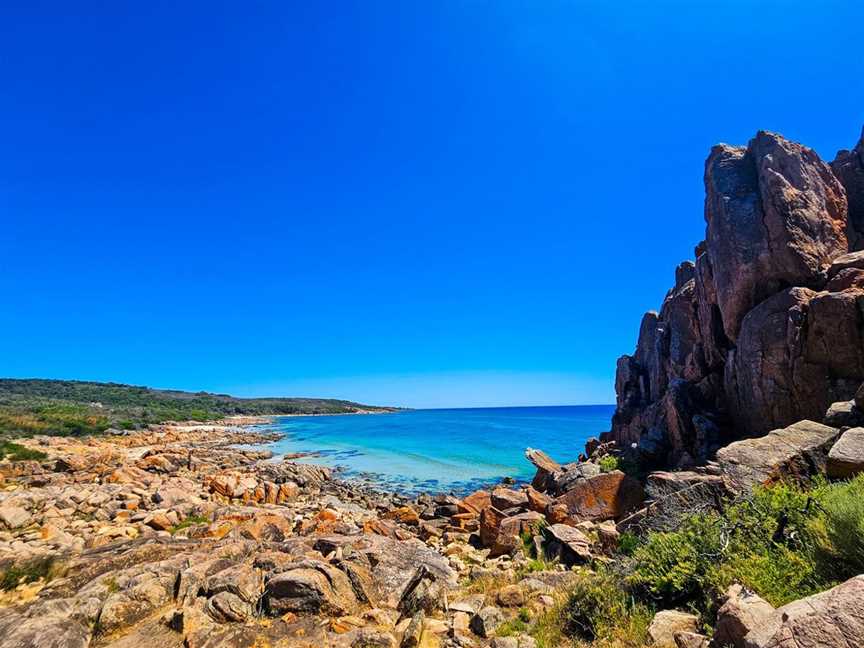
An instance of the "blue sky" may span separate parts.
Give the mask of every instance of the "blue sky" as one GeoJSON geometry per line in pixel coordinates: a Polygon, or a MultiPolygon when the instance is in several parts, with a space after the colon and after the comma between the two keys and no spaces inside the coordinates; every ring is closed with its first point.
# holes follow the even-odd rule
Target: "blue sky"
{"type": "Polygon", "coordinates": [[[825,158],[853,145],[864,122],[864,51],[859,40],[864,8],[860,2],[466,2],[4,3],[0,10],[0,292],[0,375],[77,378],[250,395],[333,396],[416,407],[612,402],[615,358],[633,348],[641,313],[660,304],[675,269],[704,234],[702,164],[714,142],[745,143],[759,128],[779,131],[816,149],[825,158]]]}

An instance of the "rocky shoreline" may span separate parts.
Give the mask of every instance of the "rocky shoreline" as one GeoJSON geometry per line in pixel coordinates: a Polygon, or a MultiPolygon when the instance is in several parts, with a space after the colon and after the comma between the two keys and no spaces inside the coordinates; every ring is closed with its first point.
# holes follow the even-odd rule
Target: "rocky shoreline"
{"type": "MultiPolygon", "coordinates": [[[[328,468],[290,461],[272,462],[270,452],[237,447],[272,442],[275,434],[242,426],[261,424],[261,419],[237,419],[216,424],[169,424],[123,435],[87,438],[37,437],[22,442],[46,455],[42,460],[0,462],[0,571],[17,579],[0,598],[0,635],[9,647],[172,646],[191,648],[224,646],[449,647],[535,648],[525,620],[539,617],[558,603],[575,576],[594,565],[618,561],[620,534],[660,527],[675,519],[682,497],[688,506],[708,505],[784,475],[802,477],[839,466],[848,474],[864,470],[864,457],[855,441],[858,430],[804,422],[762,438],[738,442],[718,453],[718,461],[692,471],[649,473],[642,482],[615,468],[627,455],[612,444],[592,440],[580,461],[561,465],[537,449],[525,453],[538,470],[531,485],[480,490],[461,499],[450,495],[408,497],[341,482],[328,468]]],[[[659,612],[652,626],[659,646],[709,646],[694,616],[671,610],[659,612]],[[683,627],[692,644],[676,643],[683,627]]],[[[717,626],[740,640],[754,625],[734,625],[742,613],[733,592],[717,626]]],[[[766,618],[775,610],[763,601],[766,618]]]]}
{"type": "MultiPolygon", "coordinates": [[[[551,605],[550,592],[567,576],[564,565],[533,575],[530,592],[512,590],[506,606],[478,615],[486,598],[460,582],[514,582],[529,559],[471,545],[471,535],[480,529],[480,512],[493,502],[488,492],[463,500],[448,496],[409,498],[342,483],[327,468],[288,461],[270,462],[270,453],[236,447],[273,441],[274,434],[242,427],[264,421],[246,418],[215,424],[165,424],[125,435],[88,438],[37,437],[21,442],[47,456],[39,461],[0,462],[0,571],[20,575],[20,581],[1,597],[0,626],[4,646],[103,646],[148,645],[223,646],[258,645],[264,638],[272,645],[311,646],[423,645],[471,645],[516,612],[513,604],[551,605]]],[[[527,635],[519,645],[533,645],[527,635]]]]}

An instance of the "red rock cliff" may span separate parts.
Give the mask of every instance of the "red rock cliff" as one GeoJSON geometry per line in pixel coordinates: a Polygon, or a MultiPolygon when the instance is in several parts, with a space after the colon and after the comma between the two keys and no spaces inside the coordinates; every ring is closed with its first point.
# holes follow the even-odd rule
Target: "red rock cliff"
{"type": "Polygon", "coordinates": [[[642,319],[636,352],[618,359],[616,381],[617,407],[609,437],[624,447],[637,444],[647,461],[666,466],[684,466],[704,461],[730,440],[758,435],[805,418],[821,420],[831,402],[851,399],[864,378],[864,252],[854,253],[864,242],[864,136],[853,151],[841,151],[830,166],[812,150],[773,133],[759,132],[746,147],[714,146],[705,164],[705,240],[696,247],[696,263],[685,261],[676,270],[675,283],[658,312],[648,312],[642,319]]]}

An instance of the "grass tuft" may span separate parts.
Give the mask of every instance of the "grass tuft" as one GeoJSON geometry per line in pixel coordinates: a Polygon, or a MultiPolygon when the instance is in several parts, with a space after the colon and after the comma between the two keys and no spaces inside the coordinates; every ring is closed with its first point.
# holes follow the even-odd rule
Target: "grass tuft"
{"type": "Polygon", "coordinates": [[[0,590],[7,591],[11,591],[21,584],[35,582],[41,579],[47,582],[57,575],[59,570],[56,562],[53,557],[42,557],[14,564],[1,573],[0,571],[0,590]]]}
{"type": "Polygon", "coordinates": [[[11,461],[24,461],[31,460],[40,461],[46,459],[47,455],[43,452],[31,449],[19,444],[9,441],[0,441],[0,459],[5,459],[11,461]]]}

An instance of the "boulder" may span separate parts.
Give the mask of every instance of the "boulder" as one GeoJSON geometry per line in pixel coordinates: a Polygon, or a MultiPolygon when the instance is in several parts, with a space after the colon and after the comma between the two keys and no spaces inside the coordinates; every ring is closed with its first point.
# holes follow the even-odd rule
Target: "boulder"
{"type": "Polygon", "coordinates": [[[472,618],[470,622],[470,627],[472,631],[480,637],[489,638],[493,636],[495,631],[505,620],[503,613],[497,607],[491,606],[486,606],[479,610],[472,618]]]}
{"type": "Polygon", "coordinates": [[[698,616],[676,610],[664,610],[655,614],[648,628],[648,634],[652,641],[651,645],[657,648],[676,648],[675,634],[681,632],[696,632],[699,627],[699,620],[698,616]]]}
{"type": "Polygon", "coordinates": [[[829,451],[827,462],[827,472],[830,477],[839,478],[848,478],[864,471],[864,427],[857,427],[846,430],[829,451]]]}
{"type": "Polygon", "coordinates": [[[855,404],[860,410],[864,411],[864,382],[857,389],[853,398],[855,404]]]}
{"type": "Polygon", "coordinates": [[[841,271],[830,279],[826,285],[826,290],[830,292],[839,292],[851,289],[864,289],[864,269],[854,268],[848,268],[841,271]]]}
{"type": "Polygon", "coordinates": [[[864,424],[864,413],[855,404],[854,400],[834,402],[829,407],[824,417],[822,422],[826,425],[833,427],[851,427],[864,424]]]}
{"type": "Polygon", "coordinates": [[[149,616],[173,599],[174,586],[177,579],[177,571],[171,568],[161,569],[148,566],[153,571],[146,571],[129,579],[128,583],[118,591],[109,595],[103,604],[99,616],[100,631],[109,634],[128,627],[149,616]]]}
{"type": "Polygon", "coordinates": [[[738,584],[734,584],[728,589],[724,603],[718,611],[714,634],[710,645],[714,648],[744,648],[744,639],[749,632],[763,625],[774,613],[775,609],[762,598],[738,584]]]}
{"type": "Polygon", "coordinates": [[[489,557],[495,557],[512,553],[520,546],[521,542],[520,536],[524,531],[535,529],[546,520],[543,515],[534,511],[530,511],[508,516],[494,507],[490,507],[481,512],[479,533],[481,544],[485,547],[490,549],[489,557]]]}
{"type": "Polygon", "coordinates": [[[399,507],[385,513],[382,517],[389,520],[394,520],[410,526],[418,526],[420,521],[418,514],[412,507],[406,506],[399,507]]]}
{"type": "Polygon", "coordinates": [[[396,648],[397,644],[395,639],[391,633],[373,628],[360,628],[355,631],[350,648],[396,648]]]}
{"type": "Polygon", "coordinates": [[[743,644],[744,648],[827,648],[864,646],[864,575],[859,575],[827,591],[793,602],[781,607],[746,635],[743,644]]]}
{"type": "Polygon", "coordinates": [[[519,648],[519,640],[514,636],[510,636],[506,637],[496,637],[492,639],[490,644],[490,648],[519,648]]]}
{"type": "Polygon", "coordinates": [[[537,472],[532,482],[532,486],[540,491],[544,491],[548,489],[548,485],[547,480],[553,473],[561,471],[561,465],[552,459],[542,451],[528,447],[525,451],[526,458],[537,468],[537,472]]]}
{"type": "Polygon", "coordinates": [[[280,542],[293,533],[293,525],[291,521],[280,515],[266,514],[260,514],[240,524],[237,528],[239,535],[244,538],[256,541],[260,541],[265,540],[269,541],[280,542]]]}
{"type": "Polygon", "coordinates": [[[242,623],[252,616],[253,610],[250,604],[239,597],[227,591],[223,591],[218,593],[207,601],[205,608],[206,613],[215,621],[220,622],[229,622],[242,623]]]}
{"type": "Polygon", "coordinates": [[[683,517],[696,509],[706,510],[716,507],[726,494],[726,486],[722,476],[704,472],[688,471],[658,471],[649,474],[646,480],[646,493],[649,500],[644,508],[623,520],[619,521],[618,530],[622,531],[637,526],[643,531],[666,531],[675,529],[683,517]]]}
{"type": "Polygon", "coordinates": [[[176,485],[164,486],[155,491],[152,496],[152,501],[162,508],[178,510],[185,515],[189,515],[196,511],[201,509],[204,504],[203,500],[194,493],[193,489],[196,486],[191,482],[184,480],[176,485]]]}
{"type": "Polygon", "coordinates": [[[18,614],[13,608],[0,609],[0,635],[3,645],[12,648],[86,648],[91,645],[91,630],[86,620],[74,618],[74,605],[70,599],[61,599],[36,604],[18,614]]]}
{"type": "Polygon", "coordinates": [[[203,588],[210,597],[222,592],[228,592],[250,604],[255,604],[260,596],[263,587],[259,573],[253,567],[240,563],[217,572],[206,579],[203,588]]]}
{"type": "Polygon", "coordinates": [[[864,270],[864,250],[857,251],[844,254],[833,259],[827,273],[828,278],[832,279],[845,270],[854,269],[864,270]]]}
{"type": "Polygon", "coordinates": [[[17,529],[28,525],[33,521],[33,517],[26,509],[13,505],[7,504],[0,506],[0,527],[11,530],[17,529]]]}
{"type": "Polygon", "coordinates": [[[171,515],[168,511],[162,510],[157,510],[147,517],[145,524],[151,528],[160,531],[164,531],[169,530],[178,524],[179,520],[175,514],[171,515]]]}
{"type": "Polygon", "coordinates": [[[619,545],[620,535],[614,522],[612,521],[604,521],[597,525],[596,530],[601,549],[608,555],[614,554],[617,550],[619,545]]]}
{"type": "Polygon", "coordinates": [[[419,610],[430,615],[446,607],[446,600],[445,585],[424,567],[420,566],[404,590],[398,606],[399,612],[405,617],[414,616],[419,610]]]}
{"type": "Polygon", "coordinates": [[[704,635],[698,633],[685,631],[674,632],[673,638],[674,638],[676,648],[708,648],[709,644],[709,639],[704,635]]]}
{"type": "Polygon", "coordinates": [[[502,511],[514,508],[522,508],[528,506],[528,497],[525,491],[508,489],[509,488],[500,487],[493,490],[491,494],[491,500],[492,506],[502,511]]]}
{"type": "Polygon", "coordinates": [[[497,603],[503,607],[516,608],[521,607],[525,602],[525,595],[520,586],[515,584],[503,586],[498,592],[496,597],[497,603]]]}
{"type": "Polygon", "coordinates": [[[324,556],[341,550],[342,555],[353,553],[363,556],[374,568],[370,569],[375,590],[380,593],[384,604],[392,608],[398,607],[406,591],[414,580],[418,570],[424,569],[430,577],[448,587],[456,584],[456,575],[446,559],[433,549],[416,539],[398,540],[378,535],[347,536],[343,535],[333,535],[317,538],[313,548],[324,556]]]}
{"type": "Polygon", "coordinates": [[[524,491],[527,497],[528,507],[532,510],[540,513],[544,513],[552,501],[552,498],[530,486],[524,491]]]}
{"type": "Polygon", "coordinates": [[[571,489],[556,499],[555,502],[566,506],[569,515],[576,519],[597,521],[617,518],[637,508],[644,499],[643,489],[639,481],[617,470],[573,482],[571,489]]]}
{"type": "Polygon", "coordinates": [[[485,509],[491,506],[491,497],[489,492],[484,490],[479,490],[464,498],[461,503],[463,507],[467,507],[467,511],[476,513],[478,514],[485,509]]]}
{"type": "Polygon", "coordinates": [[[590,549],[592,541],[581,531],[574,527],[563,524],[553,524],[543,528],[543,533],[546,539],[545,552],[547,558],[553,559],[557,558],[567,565],[580,564],[591,560],[592,556],[590,549]]]}
{"type": "Polygon", "coordinates": [[[318,561],[306,560],[291,565],[284,571],[273,576],[267,581],[264,592],[264,608],[270,615],[280,616],[288,612],[304,614],[325,614],[333,616],[349,614],[357,608],[357,601],[351,584],[346,575],[334,567],[318,561]]]}
{"type": "Polygon", "coordinates": [[[499,536],[501,532],[501,524],[507,515],[495,508],[490,506],[489,508],[483,510],[480,515],[480,521],[479,536],[481,545],[490,548],[498,548],[499,544],[499,536]]]}
{"type": "Polygon", "coordinates": [[[425,616],[423,612],[419,611],[412,617],[405,630],[400,644],[400,648],[416,648],[420,646],[423,632],[423,624],[425,616]]]}
{"type": "Polygon", "coordinates": [[[722,476],[692,471],[656,471],[651,473],[646,477],[645,490],[647,496],[652,499],[657,500],[682,491],[692,491],[698,489],[703,489],[710,492],[723,493],[724,487],[722,476]]]}
{"type": "Polygon", "coordinates": [[[727,487],[734,492],[746,491],[756,485],[775,482],[784,478],[801,478],[825,471],[829,451],[840,435],[840,429],[805,420],[781,429],[775,430],[764,436],[735,442],[717,452],[717,459],[723,472],[727,487]]]}
{"type": "Polygon", "coordinates": [[[587,461],[581,461],[563,465],[560,471],[550,474],[547,480],[547,485],[546,492],[551,495],[556,496],[570,490],[573,484],[580,480],[585,479],[598,475],[602,472],[596,463],[587,461]]]}

